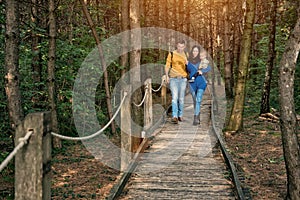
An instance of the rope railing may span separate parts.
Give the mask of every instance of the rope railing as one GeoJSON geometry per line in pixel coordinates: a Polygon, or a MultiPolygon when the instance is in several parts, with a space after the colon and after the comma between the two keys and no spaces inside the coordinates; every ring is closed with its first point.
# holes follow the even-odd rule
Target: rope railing
{"type": "MultiPolygon", "coordinates": [[[[61,135],[53,132],[51,132],[51,136],[52,135],[61,139],[68,140],[76,141],[81,140],[87,140],[95,137],[102,133],[112,122],[118,114],[120,110],[122,105],[124,102],[127,95],[126,91],[124,94],[124,96],[120,104],[120,105],[116,111],[116,112],[114,115],[106,125],[100,130],[92,134],[92,135],[80,137],[73,137],[61,135]]],[[[144,96],[142,100],[139,104],[133,103],[136,107],[139,107],[143,105],[145,101],[148,94],[148,90],[149,90],[148,86],[145,87],[145,92],[144,96]]],[[[163,77],[162,80],[160,87],[156,90],[152,90],[155,92],[158,92],[162,87],[165,81],[165,80],[163,77]]]]}
{"type": "MultiPolygon", "coordinates": [[[[145,91],[146,89],[144,96],[142,100],[139,104],[136,104],[134,101],[133,104],[137,107],[141,107],[144,103],[146,99],[146,95],[147,96],[149,91],[148,91],[149,89],[147,85],[145,88],[145,91]]],[[[151,90],[154,92],[156,92],[160,91],[165,82],[165,78],[163,75],[161,83],[158,89],[153,89],[151,86],[151,90]]]]}
{"type": "Polygon", "coordinates": [[[52,135],[61,139],[68,140],[76,141],[81,140],[87,140],[95,137],[102,133],[112,122],[115,119],[119,112],[124,102],[127,95],[127,92],[124,92],[124,95],[120,104],[120,105],[113,116],[110,120],[103,128],[96,132],[91,135],[87,136],[79,137],[73,137],[61,135],[53,132],[51,132],[51,136],[52,135]]]}
{"type": "Polygon", "coordinates": [[[154,92],[157,92],[161,89],[165,82],[165,79],[162,79],[162,81],[158,89],[154,89],[152,88],[153,93],[154,92]]]}
{"type": "Polygon", "coordinates": [[[21,138],[18,139],[19,143],[14,149],[6,158],[1,164],[0,167],[0,172],[4,169],[17,153],[25,144],[27,144],[28,141],[33,132],[34,131],[31,131],[27,132],[25,136],[21,138]]]}
{"type": "Polygon", "coordinates": [[[143,104],[145,102],[148,91],[148,87],[145,87],[146,91],[145,89],[145,93],[144,96],[141,102],[139,103],[141,104],[136,104],[134,101],[133,104],[137,107],[141,107],[143,104]]]}

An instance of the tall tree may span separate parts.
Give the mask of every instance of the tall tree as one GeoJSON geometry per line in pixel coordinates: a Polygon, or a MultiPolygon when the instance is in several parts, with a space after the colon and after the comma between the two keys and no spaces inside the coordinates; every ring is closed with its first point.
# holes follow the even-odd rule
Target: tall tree
{"type": "MultiPolygon", "coordinates": [[[[216,36],[217,34],[216,49],[215,53],[216,55],[216,66],[219,71],[220,72],[221,56],[221,43],[220,38],[221,30],[220,23],[221,19],[220,10],[216,10],[216,36]]],[[[221,77],[219,72],[218,74],[217,72],[217,77],[218,85],[221,85],[221,77]]],[[[216,2],[216,7],[223,7],[223,6],[222,2],[216,2]]]]}
{"type": "MultiPolygon", "coordinates": [[[[39,10],[39,6],[38,5],[39,1],[37,0],[32,0],[31,15],[31,22],[33,25],[33,29],[31,33],[31,41],[32,57],[32,61],[33,79],[35,83],[40,83],[41,81],[41,72],[42,74],[41,65],[41,58],[40,45],[41,39],[37,33],[36,30],[38,29],[34,27],[39,27],[40,22],[38,14],[41,13],[41,10],[39,10]]],[[[36,87],[37,90],[41,89],[40,87],[36,87]]]]}
{"type": "Polygon", "coordinates": [[[20,82],[19,65],[19,36],[20,38],[19,29],[19,9],[18,5],[19,5],[18,1],[12,0],[7,0],[6,3],[6,31],[5,36],[6,34],[5,49],[5,58],[6,74],[5,78],[6,82],[5,88],[8,101],[8,108],[10,120],[11,128],[15,129],[17,125],[21,122],[24,116],[21,101],[20,87],[19,86],[20,82]]]}
{"type": "MultiPolygon", "coordinates": [[[[237,66],[239,62],[240,54],[240,50],[241,46],[240,45],[241,41],[242,29],[242,22],[241,18],[242,14],[241,14],[243,10],[239,8],[243,7],[242,6],[242,2],[238,0],[236,0],[232,2],[233,8],[230,10],[232,10],[233,20],[233,58],[232,62],[234,67],[233,68],[232,70],[234,75],[236,70],[235,66],[237,66]]],[[[233,87],[234,83],[234,78],[232,78],[231,80],[232,82],[231,84],[233,87]]]]}
{"type": "Polygon", "coordinates": [[[230,39],[231,38],[230,33],[231,32],[230,29],[231,26],[229,14],[229,4],[230,4],[229,0],[226,0],[224,4],[223,10],[224,20],[224,67],[225,87],[226,97],[232,99],[233,95],[233,87],[231,78],[232,79],[233,79],[232,64],[231,58],[230,39]]]}
{"type": "MultiPolygon", "coordinates": [[[[141,81],[140,65],[141,55],[141,39],[140,20],[140,10],[139,12],[140,7],[139,0],[130,0],[129,12],[130,22],[130,27],[132,30],[135,29],[135,31],[131,32],[130,39],[130,43],[131,41],[133,48],[134,46],[134,50],[130,52],[130,69],[134,69],[134,73],[131,73],[130,80],[131,78],[131,83],[140,83],[141,81]]],[[[136,123],[142,126],[143,124],[142,110],[141,109],[137,107],[133,107],[133,118],[136,123]]],[[[142,97],[142,93],[140,88],[138,88],[134,93],[132,98],[133,102],[137,103],[141,101],[142,97]]],[[[135,137],[132,142],[133,150],[137,150],[140,143],[140,139],[139,137],[135,137]]],[[[135,135],[142,130],[133,130],[135,135]]]]}
{"type": "Polygon", "coordinates": [[[299,123],[297,122],[295,110],[294,97],[294,78],[296,67],[297,59],[299,55],[300,47],[300,5],[298,5],[298,19],[296,24],[286,44],[285,50],[282,56],[280,64],[279,77],[279,90],[280,112],[280,126],[282,134],[282,140],[284,156],[286,165],[287,177],[287,194],[286,199],[291,200],[299,200],[300,198],[300,151],[299,140],[297,134],[299,131],[299,123]]]}
{"type": "MultiPolygon", "coordinates": [[[[163,1],[160,3],[159,10],[159,25],[157,26],[162,27],[166,28],[167,23],[166,21],[168,16],[167,12],[165,12],[167,9],[167,1],[163,1]]],[[[159,60],[164,60],[166,56],[166,55],[165,51],[164,51],[160,49],[159,52],[159,60]]],[[[167,37],[168,36],[164,35],[160,38],[160,46],[163,43],[165,43],[167,39],[167,37]]],[[[162,67],[162,74],[164,73],[162,67]]]]}
{"type": "MultiPolygon", "coordinates": [[[[128,31],[129,27],[129,0],[122,0],[121,11],[121,30],[123,31],[128,31]]],[[[128,64],[128,54],[126,53],[122,55],[121,56],[120,64],[122,67],[121,75],[124,75],[127,70],[126,71],[128,64]]],[[[129,36],[126,32],[122,34],[122,44],[123,52],[127,52],[128,46],[129,36]]]]}
{"type": "Polygon", "coordinates": [[[269,36],[269,46],[268,59],[266,68],[264,84],[263,83],[262,98],[261,103],[260,114],[269,113],[270,111],[270,92],[272,76],[272,72],[274,67],[274,62],[276,53],[275,50],[275,46],[276,26],[277,0],[272,0],[270,3],[270,8],[271,6],[270,13],[269,36]]]}
{"type": "Polygon", "coordinates": [[[241,45],[241,49],[240,60],[238,68],[237,81],[235,87],[234,103],[232,108],[230,117],[227,129],[231,131],[238,131],[242,129],[243,125],[243,116],[245,97],[246,79],[247,81],[248,69],[249,59],[251,48],[251,43],[255,13],[255,8],[256,0],[246,0],[246,11],[245,22],[242,39],[241,45]]]}
{"type": "MultiPolygon", "coordinates": [[[[53,132],[58,133],[57,109],[56,102],[56,94],[55,75],[56,45],[56,27],[55,6],[55,0],[49,0],[49,42],[48,63],[48,85],[49,101],[51,109],[51,116],[52,126],[53,132]]],[[[59,138],[55,137],[54,136],[53,142],[53,146],[57,148],[61,148],[61,142],[59,138]]]]}
{"type": "MultiPolygon", "coordinates": [[[[107,66],[106,65],[105,59],[104,57],[102,48],[100,44],[100,40],[91,17],[87,8],[84,0],[80,0],[81,3],[83,8],[83,11],[87,19],[89,25],[91,29],[95,40],[97,45],[100,59],[102,68],[103,68],[103,73],[104,81],[106,96],[106,101],[108,112],[109,117],[111,120],[113,115],[112,112],[111,97],[108,80],[108,73],[106,69],[107,66]]],[[[113,122],[112,121],[111,125],[112,133],[114,134],[116,132],[115,123],[113,122]]]]}
{"type": "Polygon", "coordinates": [[[185,19],[184,4],[184,0],[178,0],[178,19],[181,19],[179,20],[178,21],[178,31],[181,31],[179,32],[184,33],[184,23],[189,23],[184,20],[185,19]]]}
{"type": "Polygon", "coordinates": [[[75,14],[74,13],[74,9],[76,5],[76,2],[78,1],[73,1],[69,3],[68,6],[67,25],[68,23],[67,29],[68,27],[68,39],[70,44],[73,44],[73,31],[74,33],[73,26],[74,26],[73,23],[73,18],[75,14]]]}
{"type": "Polygon", "coordinates": [[[185,5],[186,3],[185,7],[186,19],[185,17],[186,21],[186,35],[191,36],[191,7],[192,9],[191,2],[189,1],[185,1],[185,5]]]}

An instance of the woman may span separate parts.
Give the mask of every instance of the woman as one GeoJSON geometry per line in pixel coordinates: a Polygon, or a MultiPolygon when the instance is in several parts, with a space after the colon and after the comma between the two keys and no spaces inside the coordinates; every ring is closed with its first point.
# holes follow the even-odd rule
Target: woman
{"type": "Polygon", "coordinates": [[[203,75],[211,70],[211,67],[208,65],[209,63],[207,59],[207,54],[205,50],[200,48],[200,47],[195,45],[194,47],[193,45],[191,52],[190,52],[188,61],[187,70],[189,73],[189,75],[190,91],[192,95],[194,103],[194,118],[193,125],[197,125],[200,124],[200,115],[201,103],[203,95],[204,92],[207,86],[207,82],[204,76],[203,75]]]}

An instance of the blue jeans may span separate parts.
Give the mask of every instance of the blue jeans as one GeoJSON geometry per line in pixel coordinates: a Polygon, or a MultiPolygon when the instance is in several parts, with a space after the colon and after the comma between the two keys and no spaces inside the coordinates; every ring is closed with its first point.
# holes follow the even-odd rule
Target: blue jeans
{"type": "Polygon", "coordinates": [[[204,90],[202,89],[197,89],[196,94],[195,91],[191,88],[190,88],[194,103],[194,115],[199,115],[200,113],[201,108],[201,104],[203,96],[204,90]]]}
{"type": "Polygon", "coordinates": [[[184,102],[185,92],[187,81],[187,79],[185,78],[170,78],[170,87],[172,98],[172,116],[175,117],[181,117],[183,116],[184,102]]]}

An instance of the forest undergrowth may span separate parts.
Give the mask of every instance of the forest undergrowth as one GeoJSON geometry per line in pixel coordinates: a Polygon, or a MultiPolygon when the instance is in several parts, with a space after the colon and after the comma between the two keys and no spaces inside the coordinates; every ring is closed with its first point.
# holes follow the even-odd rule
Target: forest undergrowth
{"type": "MultiPolygon", "coordinates": [[[[283,199],[286,192],[286,179],[284,158],[282,152],[281,135],[278,123],[270,122],[259,120],[257,116],[250,116],[244,119],[244,131],[235,134],[227,133],[224,134],[230,153],[237,164],[240,171],[242,171],[245,178],[244,183],[246,187],[250,190],[252,198],[257,200],[266,199],[275,200],[283,199]]],[[[64,142],[62,150],[54,150],[52,164],[52,199],[103,199],[108,194],[119,174],[119,172],[104,165],[98,160],[96,160],[81,142],[64,142]]],[[[12,164],[0,174],[0,199],[6,200],[13,199],[13,183],[14,177],[12,164]]],[[[120,137],[115,137],[114,140],[118,141],[120,137]]]]}

